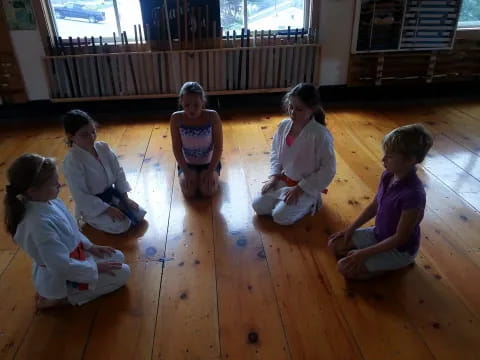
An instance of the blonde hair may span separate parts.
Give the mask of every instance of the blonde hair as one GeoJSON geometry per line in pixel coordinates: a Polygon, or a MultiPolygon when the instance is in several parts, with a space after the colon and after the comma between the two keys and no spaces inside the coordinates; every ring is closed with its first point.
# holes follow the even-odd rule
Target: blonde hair
{"type": "Polygon", "coordinates": [[[417,163],[421,163],[423,161],[433,144],[433,138],[429,131],[421,124],[414,124],[412,125],[408,125],[397,128],[392,131],[385,136],[382,143],[384,151],[387,152],[399,153],[405,156],[411,157],[415,157],[417,163]]]}

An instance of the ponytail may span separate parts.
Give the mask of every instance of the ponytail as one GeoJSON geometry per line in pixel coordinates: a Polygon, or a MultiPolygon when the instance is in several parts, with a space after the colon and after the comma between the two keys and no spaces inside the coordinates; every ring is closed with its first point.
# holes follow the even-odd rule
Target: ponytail
{"type": "Polygon", "coordinates": [[[314,110],[313,116],[316,122],[320,123],[321,125],[326,126],[326,115],[324,110],[321,106],[320,108],[315,111],[314,110]]]}
{"type": "Polygon", "coordinates": [[[24,217],[26,210],[26,199],[25,194],[29,188],[43,185],[46,182],[55,174],[56,170],[55,160],[51,158],[46,158],[36,154],[24,154],[15,160],[8,169],[7,176],[9,183],[6,187],[6,194],[4,200],[5,212],[4,217],[4,221],[7,231],[13,236],[15,235],[18,225],[24,217]]]}
{"type": "Polygon", "coordinates": [[[23,218],[26,210],[25,203],[22,195],[17,192],[12,185],[6,185],[6,194],[4,199],[5,213],[5,219],[4,219],[7,231],[13,236],[16,232],[17,227],[23,218]]]}

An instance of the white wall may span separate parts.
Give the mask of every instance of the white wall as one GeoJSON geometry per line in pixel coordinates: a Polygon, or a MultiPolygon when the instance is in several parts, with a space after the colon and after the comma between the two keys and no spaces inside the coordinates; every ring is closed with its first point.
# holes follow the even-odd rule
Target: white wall
{"type": "Polygon", "coordinates": [[[344,85],[347,83],[348,67],[350,54],[352,27],[354,15],[355,0],[321,0],[320,36],[320,40],[322,47],[321,79],[321,85],[344,85]]]}
{"type": "Polygon", "coordinates": [[[9,31],[17,58],[23,77],[26,88],[27,96],[30,101],[39,100],[44,100],[49,99],[49,95],[47,81],[42,61],[42,58],[45,54],[40,37],[39,31],[35,30],[31,31],[21,30],[17,31],[9,31]]]}

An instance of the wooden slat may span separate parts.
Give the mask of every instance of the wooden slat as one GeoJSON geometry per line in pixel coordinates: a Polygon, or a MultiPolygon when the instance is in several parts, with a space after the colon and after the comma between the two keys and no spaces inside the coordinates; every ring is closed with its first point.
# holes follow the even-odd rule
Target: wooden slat
{"type": "Polygon", "coordinates": [[[132,274],[126,288],[120,289],[114,293],[106,296],[99,302],[97,312],[89,334],[89,341],[82,358],[87,359],[112,358],[149,359],[151,355],[157,313],[158,299],[162,266],[161,262],[139,262],[130,264],[132,274]]]}
{"type": "Polygon", "coordinates": [[[205,359],[218,358],[220,354],[214,256],[214,249],[212,236],[212,208],[209,200],[200,200],[188,202],[184,201],[176,178],[174,189],[165,257],[169,260],[165,264],[162,280],[153,354],[155,359],[169,359],[182,358],[205,359]]]}
{"type": "MultiPolygon", "coordinates": [[[[324,282],[321,274],[308,249],[299,245],[298,226],[276,229],[269,219],[260,219],[256,228],[261,230],[265,251],[272,275],[275,279],[277,299],[281,305],[281,313],[292,358],[308,359],[313,358],[333,358],[352,359],[360,357],[360,353],[351,333],[347,327],[342,316],[336,310],[336,306],[332,300],[330,285],[324,282]],[[306,307],[312,310],[307,312],[291,311],[295,309],[305,309],[306,307]],[[313,334],[323,334],[323,336],[313,338],[313,334]],[[305,294],[302,296],[291,296],[299,293],[305,294]]],[[[262,178],[267,178],[268,160],[264,153],[268,152],[269,148],[260,130],[244,126],[237,131],[235,140],[242,151],[244,167],[251,194],[256,195],[260,189],[262,178]]]]}
{"type": "Polygon", "coordinates": [[[224,153],[229,165],[222,173],[222,183],[221,196],[215,198],[214,204],[215,208],[221,208],[220,212],[214,214],[215,264],[216,264],[220,338],[223,358],[234,359],[259,358],[272,359],[290,359],[275,293],[261,239],[251,222],[252,214],[245,177],[241,164],[240,149],[234,144],[235,128],[230,128],[226,131],[224,153]],[[259,338],[255,341],[251,340],[253,335],[259,338]]]}
{"type": "Polygon", "coordinates": [[[2,335],[0,338],[0,357],[5,360],[9,359],[13,359],[23,340],[34,317],[35,311],[34,296],[35,292],[29,275],[31,272],[31,262],[23,252],[18,252],[8,267],[3,273],[0,279],[0,291],[2,294],[2,301],[0,305],[0,332],[2,335]]]}

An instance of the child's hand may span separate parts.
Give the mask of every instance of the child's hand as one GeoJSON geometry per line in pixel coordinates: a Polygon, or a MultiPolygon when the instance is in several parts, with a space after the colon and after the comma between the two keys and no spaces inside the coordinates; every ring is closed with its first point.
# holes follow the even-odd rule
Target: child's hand
{"type": "Polygon", "coordinates": [[[345,269],[348,275],[354,276],[359,273],[362,272],[366,271],[364,263],[366,257],[363,251],[358,249],[356,249],[348,252],[346,258],[345,256],[344,261],[345,269]]]}
{"type": "Polygon", "coordinates": [[[271,189],[275,188],[279,181],[279,180],[278,176],[272,176],[265,184],[262,188],[261,193],[264,194],[271,190],[271,189]]]}
{"type": "Polygon", "coordinates": [[[288,189],[285,194],[285,198],[284,200],[287,205],[293,205],[297,203],[299,198],[304,192],[302,188],[298,186],[295,186],[295,187],[288,189]]]}
{"type": "Polygon", "coordinates": [[[328,240],[328,246],[330,247],[339,239],[344,238],[345,242],[350,242],[353,235],[353,230],[349,229],[351,228],[346,228],[348,229],[338,232],[337,232],[331,235],[328,240]]]}
{"type": "Polygon", "coordinates": [[[100,258],[104,258],[106,256],[108,257],[115,253],[115,249],[111,247],[107,246],[103,246],[95,245],[93,246],[86,251],[90,252],[93,255],[100,258]]]}
{"type": "Polygon", "coordinates": [[[102,263],[97,263],[97,268],[99,273],[105,273],[115,277],[116,276],[114,272],[116,270],[118,270],[122,268],[122,264],[118,262],[100,262],[102,263]]]}
{"type": "Polygon", "coordinates": [[[125,199],[129,207],[130,207],[134,209],[139,209],[139,205],[133,200],[129,198],[128,198],[126,199],[125,199]]]}
{"type": "Polygon", "coordinates": [[[110,206],[106,211],[107,215],[115,222],[117,221],[121,221],[125,219],[125,215],[122,211],[117,208],[110,206]]]}

